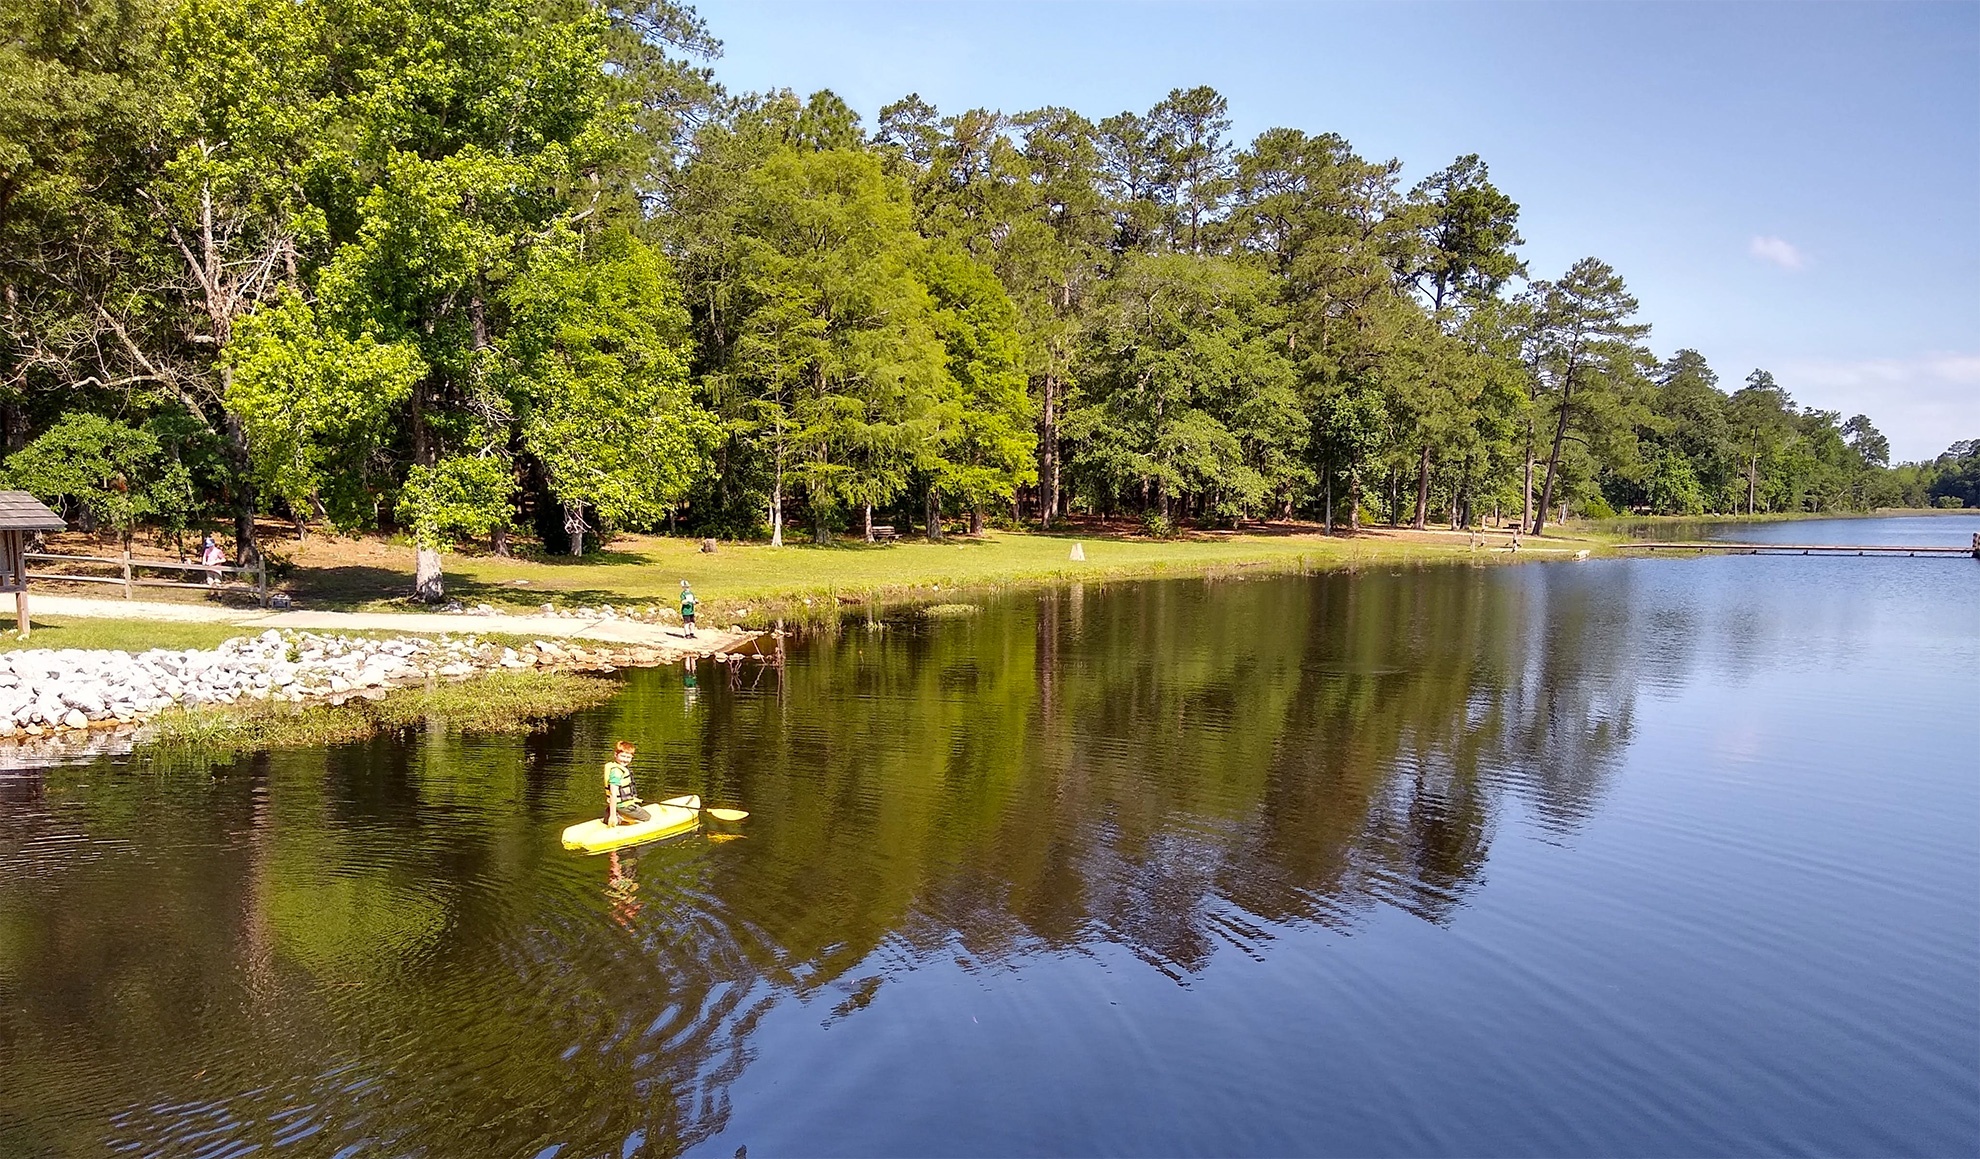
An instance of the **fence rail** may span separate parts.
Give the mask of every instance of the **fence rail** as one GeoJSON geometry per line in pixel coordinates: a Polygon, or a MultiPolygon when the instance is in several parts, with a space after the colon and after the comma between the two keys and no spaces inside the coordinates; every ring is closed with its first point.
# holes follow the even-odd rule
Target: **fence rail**
{"type": "Polygon", "coordinates": [[[258,560],[253,568],[137,558],[126,552],[115,558],[40,552],[24,552],[24,560],[118,567],[120,574],[112,576],[80,574],[69,572],[27,571],[25,578],[66,582],[117,584],[122,587],[124,598],[129,599],[137,587],[159,587],[215,591],[248,590],[253,592],[259,604],[265,607],[269,603],[265,560],[258,560]],[[192,572],[222,576],[241,576],[239,580],[216,583],[206,580],[197,582],[139,577],[133,573],[145,570],[192,572]]]}

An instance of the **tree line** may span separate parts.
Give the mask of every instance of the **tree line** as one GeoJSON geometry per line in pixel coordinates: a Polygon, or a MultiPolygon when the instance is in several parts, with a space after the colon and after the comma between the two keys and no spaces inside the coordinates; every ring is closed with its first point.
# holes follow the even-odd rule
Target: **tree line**
{"type": "Polygon", "coordinates": [[[255,517],[407,532],[419,547],[418,595],[439,596],[441,548],[473,538],[502,553],[525,528],[549,551],[581,552],[622,528],[784,538],[789,519],[820,543],[886,521],[939,537],[946,518],[1052,523],[1077,513],[1138,518],[1150,532],[1268,517],[1458,525],[1515,518],[1536,534],[1564,514],[1752,512],[1980,502],[1980,459],[1967,441],[1933,463],[1890,466],[1888,444],[1869,419],[1802,407],[1764,370],[1729,392],[1696,350],[1655,357],[1622,275],[1595,257],[1541,278],[1519,257],[1518,207],[1474,154],[1412,182],[1397,161],[1366,158],[1339,135],[1279,127],[1237,142],[1221,94],[1178,88],[1149,110],[1093,120],[1071,108],[943,113],[910,94],[867,124],[832,92],[729,94],[710,66],[721,48],[694,10],[660,0],[75,0],[3,0],[0,114],[0,427],[7,477],[94,527],[185,529],[230,521],[241,558],[257,556],[255,517]]]}

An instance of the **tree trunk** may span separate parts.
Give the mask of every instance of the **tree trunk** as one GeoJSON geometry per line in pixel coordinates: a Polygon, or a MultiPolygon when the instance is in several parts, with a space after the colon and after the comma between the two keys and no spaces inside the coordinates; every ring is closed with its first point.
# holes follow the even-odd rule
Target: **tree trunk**
{"type": "Polygon", "coordinates": [[[818,546],[825,546],[831,543],[830,509],[821,504],[811,504],[813,525],[812,536],[814,544],[818,546]]]}
{"type": "Polygon", "coordinates": [[[6,454],[11,454],[24,448],[29,440],[30,418],[26,406],[16,402],[0,403],[0,428],[4,433],[4,446],[6,454]]]}
{"type": "Polygon", "coordinates": [[[1057,376],[1048,372],[1043,378],[1039,454],[1040,525],[1049,529],[1056,519],[1059,500],[1059,460],[1056,427],[1057,376]]]}
{"type": "Polygon", "coordinates": [[[868,544],[875,542],[872,503],[868,502],[863,505],[863,521],[864,539],[868,544]]]}
{"type": "Polygon", "coordinates": [[[491,551],[496,557],[507,558],[512,556],[511,546],[510,531],[509,527],[496,527],[491,534],[491,551]]]}
{"type": "Polygon", "coordinates": [[[943,539],[941,499],[939,488],[931,484],[926,493],[926,539],[931,542],[939,542],[943,539]]]}
{"type": "Polygon", "coordinates": [[[1523,528],[1530,525],[1532,517],[1532,493],[1534,460],[1533,455],[1534,428],[1530,416],[1527,423],[1527,432],[1523,480],[1523,504],[1520,525],[1523,528]]]}
{"type": "Polygon", "coordinates": [[[1323,469],[1325,490],[1324,526],[1326,535],[1331,537],[1334,533],[1333,488],[1333,479],[1330,460],[1323,469]]]}
{"type": "Polygon", "coordinates": [[[440,552],[422,542],[416,549],[416,571],[413,595],[416,600],[428,603],[436,603],[444,599],[440,552]]]}
{"type": "Polygon", "coordinates": [[[1556,434],[1553,439],[1540,505],[1535,514],[1532,532],[1536,537],[1542,534],[1548,512],[1554,501],[1554,491],[1558,470],[1558,462],[1563,446],[1571,407],[1572,377],[1564,383],[1556,434]]]}
{"type": "Polygon", "coordinates": [[[783,544],[783,502],[781,454],[775,468],[772,495],[770,500],[771,546],[780,548],[783,544]]]}
{"type": "Polygon", "coordinates": [[[574,558],[583,556],[586,525],[583,517],[582,504],[566,503],[565,508],[565,529],[570,538],[570,553],[574,558]]]}
{"type": "Polygon", "coordinates": [[[1427,526],[1429,503],[1430,467],[1430,445],[1426,442],[1421,451],[1414,527],[1419,530],[1425,530],[1427,526]]]}
{"type": "MultiPolygon", "coordinates": [[[[244,431],[238,419],[230,410],[224,414],[221,431],[230,468],[230,491],[233,499],[237,566],[252,567],[260,558],[255,522],[256,494],[252,473],[252,463],[244,431]]],[[[222,367],[223,384],[231,382],[231,371],[222,367]]]]}
{"type": "Polygon", "coordinates": [[[970,533],[972,537],[980,538],[984,535],[985,525],[985,515],[980,503],[972,508],[970,523],[970,533]]]}
{"type": "Polygon", "coordinates": [[[1350,469],[1349,478],[1349,529],[1350,535],[1358,534],[1360,527],[1361,482],[1358,466],[1350,469]]]}
{"type": "Polygon", "coordinates": [[[1747,513],[1751,517],[1754,513],[1757,476],[1757,455],[1750,456],[1749,471],[1749,484],[1747,498],[1747,513]]]}

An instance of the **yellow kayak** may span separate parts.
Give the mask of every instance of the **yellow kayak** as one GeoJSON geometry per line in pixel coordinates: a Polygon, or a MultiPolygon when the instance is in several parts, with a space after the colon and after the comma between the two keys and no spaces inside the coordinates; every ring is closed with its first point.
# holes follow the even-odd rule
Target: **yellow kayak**
{"type": "Polygon", "coordinates": [[[679,834],[695,828],[699,824],[701,803],[697,795],[687,795],[655,803],[641,803],[650,816],[646,822],[621,822],[614,826],[596,818],[569,826],[562,833],[562,843],[565,848],[595,853],[679,834]]]}

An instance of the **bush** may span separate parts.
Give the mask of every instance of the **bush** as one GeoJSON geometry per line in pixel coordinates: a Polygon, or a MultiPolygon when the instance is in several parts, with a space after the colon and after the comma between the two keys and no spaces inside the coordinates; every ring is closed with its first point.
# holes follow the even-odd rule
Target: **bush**
{"type": "Polygon", "coordinates": [[[1585,517],[1592,519],[1608,519],[1615,518],[1617,514],[1615,510],[1604,497],[1598,495],[1583,503],[1582,512],[1585,517]]]}
{"type": "Polygon", "coordinates": [[[1142,533],[1152,538],[1165,539],[1173,537],[1177,531],[1173,520],[1158,510],[1151,510],[1144,513],[1141,519],[1142,533]]]}
{"type": "Polygon", "coordinates": [[[151,432],[91,413],[71,413],[5,461],[6,480],[49,504],[75,511],[87,531],[107,523],[128,542],[137,523],[156,518],[169,529],[182,528],[193,505],[191,477],[184,466],[168,457],[158,438],[151,432]]]}

